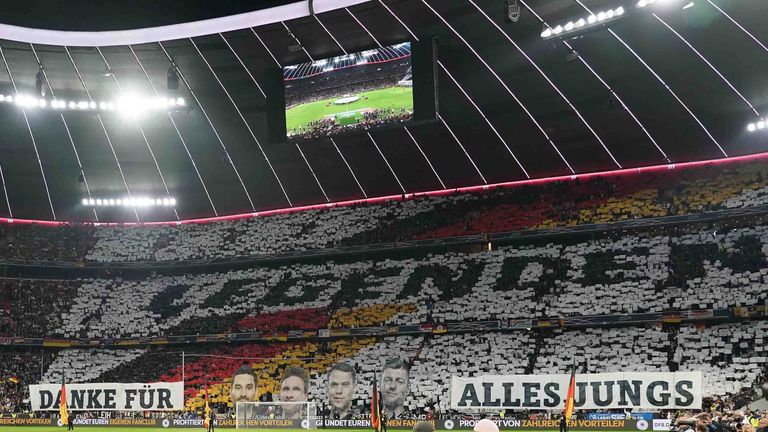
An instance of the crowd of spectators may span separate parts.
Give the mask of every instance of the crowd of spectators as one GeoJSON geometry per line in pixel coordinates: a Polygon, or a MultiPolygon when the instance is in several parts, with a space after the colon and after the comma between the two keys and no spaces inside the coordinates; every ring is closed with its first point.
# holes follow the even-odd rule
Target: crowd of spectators
{"type": "Polygon", "coordinates": [[[758,160],[747,164],[737,163],[634,174],[616,175],[517,187],[501,187],[479,192],[414,197],[377,204],[361,204],[270,216],[204,224],[129,227],[69,225],[56,228],[29,224],[2,224],[0,228],[4,233],[0,246],[0,259],[87,262],[180,261],[198,259],[217,259],[332,248],[338,246],[393,242],[416,239],[426,239],[487,233],[543,229],[702,213],[768,204],[768,187],[762,184],[768,173],[768,164],[758,160]]]}
{"type": "Polygon", "coordinates": [[[0,282],[0,335],[33,335],[46,336],[61,323],[61,315],[69,310],[72,299],[76,298],[78,288],[82,283],[74,280],[32,279],[2,278],[0,282]]]}
{"type": "Polygon", "coordinates": [[[41,261],[60,261],[81,262],[90,248],[96,241],[94,234],[96,230],[94,226],[86,224],[73,224],[56,227],[22,224],[0,223],[0,257],[7,260],[18,261],[36,260],[41,261]]]}
{"type": "MultiPolygon", "coordinates": [[[[215,410],[222,415],[231,415],[233,407],[229,399],[231,374],[246,361],[252,366],[258,377],[257,399],[266,402],[277,400],[281,374],[291,366],[303,366],[310,374],[309,399],[321,406],[326,399],[327,371],[340,360],[350,364],[356,369],[358,385],[353,395],[353,411],[362,418],[370,401],[370,386],[384,359],[394,356],[405,359],[411,364],[405,405],[409,416],[473,415],[450,411],[450,379],[452,375],[471,376],[486,374],[540,374],[563,373],[576,361],[579,373],[596,373],[632,370],[654,372],[703,371],[703,411],[713,415],[741,409],[743,413],[749,413],[748,405],[766,396],[753,392],[768,375],[764,354],[756,344],[740,349],[742,339],[711,338],[703,345],[689,343],[683,333],[697,328],[688,324],[660,329],[650,327],[590,328],[536,332],[476,333],[353,339],[348,338],[322,342],[277,342],[270,344],[216,345],[186,345],[185,380],[185,417],[201,411],[206,391],[215,410]],[[729,362],[719,362],[711,369],[709,359],[697,359],[693,353],[716,347],[730,349],[729,362]],[[747,391],[752,392],[748,398],[741,397],[747,391]],[[568,351],[558,353],[555,346],[568,351]],[[664,343],[674,339],[679,343],[664,343]],[[715,369],[721,374],[710,374],[715,369]]],[[[134,382],[179,381],[182,377],[182,358],[179,348],[144,348],[142,355],[127,360],[119,350],[103,350],[96,356],[88,350],[67,349],[51,352],[52,361],[46,360],[42,382],[51,382],[51,376],[59,377],[66,369],[69,382],[134,382]],[[109,366],[94,375],[87,371],[105,364],[109,366]],[[66,357],[75,361],[59,362],[59,357],[66,357]]],[[[41,351],[19,354],[11,352],[2,356],[2,373],[19,375],[22,384],[5,391],[0,398],[6,402],[0,412],[23,412],[29,408],[24,404],[26,384],[38,382],[41,351]]],[[[758,339],[768,328],[765,322],[749,322],[706,325],[707,331],[726,334],[744,332],[758,339]]],[[[544,418],[545,412],[507,412],[507,417],[544,418]]],[[[674,413],[673,417],[689,418],[690,413],[674,413]]],[[[485,411],[482,415],[495,416],[499,411],[485,411]]],[[[144,416],[133,413],[126,416],[144,416]]]]}
{"type": "Polygon", "coordinates": [[[176,274],[149,274],[124,278],[117,276],[70,280],[6,279],[0,285],[0,336],[74,338],[155,337],[249,331],[280,331],[367,326],[381,323],[390,325],[540,318],[556,318],[705,309],[726,309],[764,304],[768,299],[768,270],[764,252],[768,247],[768,224],[747,220],[731,225],[698,224],[680,227],[661,227],[646,231],[612,233],[589,239],[577,238],[549,242],[498,246],[490,250],[427,252],[400,252],[383,259],[316,260],[252,266],[244,269],[176,274]]]}
{"type": "Polygon", "coordinates": [[[385,109],[371,109],[363,112],[362,117],[357,119],[352,123],[345,124],[334,118],[325,118],[311,122],[305,127],[290,135],[290,139],[303,140],[312,140],[325,137],[345,134],[360,131],[364,131],[379,128],[392,126],[408,122],[412,119],[412,113],[404,108],[396,109],[389,108],[385,109]]]}
{"type": "Polygon", "coordinates": [[[19,350],[0,348],[0,413],[8,413],[21,412],[24,408],[24,402],[28,397],[28,385],[38,383],[43,369],[49,366],[55,354],[41,350],[19,350]]]}

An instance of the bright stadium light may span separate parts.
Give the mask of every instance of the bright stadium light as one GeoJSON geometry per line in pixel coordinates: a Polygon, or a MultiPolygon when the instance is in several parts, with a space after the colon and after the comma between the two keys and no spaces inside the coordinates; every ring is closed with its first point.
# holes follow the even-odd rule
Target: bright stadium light
{"type": "Polygon", "coordinates": [[[568,21],[564,24],[558,25],[552,28],[546,27],[541,33],[541,37],[545,39],[555,37],[582,30],[590,26],[601,25],[623,17],[626,13],[626,9],[622,6],[617,8],[600,11],[595,14],[591,14],[585,17],[581,17],[575,20],[568,21]]]}
{"type": "Polygon", "coordinates": [[[655,4],[665,4],[684,3],[681,9],[688,9],[694,6],[695,2],[692,0],[684,1],[686,0],[639,0],[635,3],[635,7],[639,9],[647,8],[655,4]]]}
{"type": "Polygon", "coordinates": [[[151,98],[132,95],[123,95],[116,101],[66,101],[53,98],[48,99],[22,94],[14,96],[0,94],[0,104],[12,104],[24,109],[31,108],[82,111],[113,111],[117,108],[122,113],[131,113],[135,115],[152,110],[166,110],[170,107],[180,107],[186,105],[186,100],[181,97],[166,98],[160,97],[151,98]]]}
{"type": "Polygon", "coordinates": [[[138,197],[134,198],[130,197],[125,197],[121,198],[99,198],[95,199],[91,198],[83,198],[81,201],[83,206],[88,206],[113,207],[117,206],[129,208],[146,207],[171,207],[175,206],[177,202],[175,198],[169,197],[138,197]]]}

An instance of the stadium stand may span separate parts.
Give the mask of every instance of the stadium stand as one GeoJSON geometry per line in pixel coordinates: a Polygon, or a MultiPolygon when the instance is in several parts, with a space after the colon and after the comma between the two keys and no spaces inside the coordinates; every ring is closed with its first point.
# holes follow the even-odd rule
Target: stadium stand
{"type": "MultiPolygon", "coordinates": [[[[583,372],[704,370],[704,392],[720,402],[736,400],[767,379],[768,355],[764,340],[768,321],[697,323],[662,322],[608,327],[597,323],[604,316],[765,306],[768,300],[767,225],[756,218],[739,222],[697,223],[511,243],[488,250],[472,246],[447,250],[394,251],[385,257],[329,257],[258,264],[222,271],[166,272],[67,279],[5,278],[0,286],[0,336],[39,338],[134,338],[255,331],[272,332],[345,330],[371,326],[463,324],[467,333],[377,337],[364,336],[295,341],[190,344],[184,346],[41,350],[37,348],[0,350],[0,411],[23,411],[26,384],[58,381],[65,372],[72,382],[128,382],[175,381],[184,376],[187,413],[197,413],[204,404],[203,389],[207,386],[220,413],[233,409],[228,400],[232,372],[247,361],[259,374],[259,400],[274,400],[282,372],[289,366],[303,365],[311,374],[310,397],[322,401],[327,370],[338,360],[354,365],[362,383],[370,382],[386,358],[397,355],[413,364],[407,407],[411,413],[449,412],[448,395],[451,374],[476,375],[487,373],[564,373],[574,359],[583,372]],[[581,327],[504,331],[479,330],[471,325],[486,320],[550,320],[599,317],[581,327]],[[181,350],[187,356],[182,369],[181,350]]],[[[311,250],[334,244],[367,242],[407,221],[416,228],[402,231],[406,237],[454,235],[480,229],[474,211],[496,215],[494,229],[536,228],[665,216],[762,205],[761,164],[740,170],[716,168],[704,174],[676,173],[675,196],[654,207],[667,193],[662,175],[651,177],[642,189],[635,182],[594,180],[588,184],[560,183],[536,187],[554,200],[563,188],[578,198],[562,206],[572,208],[569,218],[556,221],[545,212],[539,219],[503,219],[536,202],[523,200],[528,188],[502,189],[494,192],[419,199],[201,225],[157,227],[65,227],[54,232],[83,229],[85,233],[72,248],[52,247],[53,255],[89,244],[87,259],[98,261],[164,261],[208,257],[249,255],[269,252],[272,244],[311,250]],[[714,172],[723,180],[718,188],[706,186],[714,172]],[[464,218],[458,232],[441,228],[464,218]]],[[[366,386],[358,387],[354,405],[362,413],[370,395],[366,386]]],[[[42,240],[47,228],[31,227],[42,240]]]]}
{"type": "MultiPolygon", "coordinates": [[[[449,412],[450,375],[476,376],[484,374],[565,373],[574,359],[582,372],[649,371],[704,370],[704,395],[726,396],[751,387],[766,377],[765,347],[759,341],[768,329],[768,321],[758,321],[701,326],[684,325],[677,328],[633,327],[571,329],[556,329],[550,332],[526,332],[436,335],[429,337],[400,337],[344,339],[323,343],[304,342],[300,343],[248,344],[235,347],[210,347],[201,352],[192,348],[186,364],[186,408],[193,412],[204,406],[203,389],[207,383],[212,402],[224,412],[231,408],[228,397],[231,374],[248,358],[259,376],[259,398],[266,401],[276,399],[279,378],[287,366],[304,366],[311,374],[310,399],[323,401],[328,368],[339,361],[346,361],[356,368],[361,385],[356,390],[354,403],[362,416],[370,397],[368,385],[380,370],[384,359],[400,356],[413,364],[406,405],[413,415],[422,414],[426,408],[449,412]]],[[[181,380],[181,357],[179,349],[97,350],[61,350],[47,367],[43,382],[54,382],[65,372],[77,382],[181,380]]],[[[17,356],[16,362],[4,361],[16,372],[26,358],[17,356]]],[[[28,374],[26,379],[35,380],[38,374],[28,374]]]]}
{"type": "Polygon", "coordinates": [[[0,241],[0,257],[6,260],[79,262],[83,261],[100,263],[204,260],[319,250],[348,245],[356,245],[479,234],[576,226],[584,224],[605,223],[679,215],[691,215],[736,208],[750,208],[768,203],[768,188],[763,186],[763,179],[768,178],[768,164],[762,160],[639,174],[610,175],[582,181],[569,181],[494,189],[483,192],[415,197],[376,204],[363,204],[203,224],[128,227],[73,225],[56,228],[36,225],[1,225],[8,239],[31,236],[32,242],[0,241]]]}
{"type": "Polygon", "coordinates": [[[667,228],[653,231],[555,243],[501,246],[492,251],[427,253],[410,252],[386,259],[334,260],[263,265],[241,270],[180,275],[162,274],[139,278],[93,278],[62,282],[7,279],[4,290],[11,292],[10,301],[3,301],[0,318],[6,335],[32,337],[98,338],[162,336],[269,328],[287,330],[333,327],[358,327],[376,324],[396,325],[550,317],[561,317],[726,308],[764,304],[768,296],[768,268],[765,264],[764,251],[768,225],[715,230],[707,226],[696,229],[667,228]]]}

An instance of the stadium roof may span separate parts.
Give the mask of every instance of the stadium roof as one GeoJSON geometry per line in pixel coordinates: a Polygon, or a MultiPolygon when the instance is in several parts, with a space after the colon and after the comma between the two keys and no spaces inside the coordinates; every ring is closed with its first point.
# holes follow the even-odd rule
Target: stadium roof
{"type": "MultiPolygon", "coordinates": [[[[156,2],[134,1],[129,12],[122,13],[119,5],[87,10],[93,2],[42,2],[45,18],[22,12],[29,2],[8,2],[0,28],[0,46],[5,61],[0,67],[0,94],[34,93],[38,57],[57,99],[88,100],[85,87],[95,101],[117,98],[119,88],[154,95],[149,79],[162,96],[185,98],[185,108],[132,121],[116,115],[20,108],[10,103],[0,104],[2,189],[0,217],[46,219],[94,221],[97,215],[80,201],[86,197],[152,196],[177,198],[176,212],[165,206],[138,212],[143,220],[175,220],[395,194],[571,174],[768,152],[768,133],[746,131],[768,108],[768,27],[764,25],[768,4],[760,0],[696,0],[691,8],[688,0],[657,0],[652,9],[637,9],[633,0],[520,0],[520,21],[507,23],[504,0],[314,0],[315,17],[307,15],[307,2],[262,2],[256,11],[250,2],[216,2],[218,6],[194,10],[175,0],[157,9],[156,2]],[[413,39],[438,38],[439,121],[430,123],[299,144],[272,143],[265,130],[268,103],[260,89],[279,66],[334,56],[413,39]],[[613,11],[623,6],[624,16],[585,26],[565,39],[544,39],[541,19],[554,27],[589,17],[588,11],[613,11]],[[177,92],[165,89],[170,56],[183,76],[177,92]],[[96,48],[71,42],[95,37],[120,43],[96,48]],[[162,44],[141,39],[161,34],[162,44]],[[284,22],[276,11],[292,11],[284,22]]],[[[137,221],[136,213],[126,208],[96,208],[100,221],[137,221]]]]}

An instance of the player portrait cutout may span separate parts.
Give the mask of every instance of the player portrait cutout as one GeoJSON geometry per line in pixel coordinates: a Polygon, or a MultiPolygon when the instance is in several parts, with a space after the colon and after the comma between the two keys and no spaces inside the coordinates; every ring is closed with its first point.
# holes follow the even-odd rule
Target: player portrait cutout
{"type": "Polygon", "coordinates": [[[353,399],[357,388],[356,373],[354,367],[347,363],[341,362],[331,368],[328,375],[326,392],[330,409],[330,418],[336,420],[348,420],[355,418],[355,413],[352,406],[353,399]]]}
{"type": "MultiPolygon", "coordinates": [[[[232,377],[230,392],[230,399],[233,409],[237,410],[237,402],[253,402],[257,400],[258,386],[257,376],[250,365],[243,365],[236,370],[232,377]]],[[[255,411],[253,407],[245,407],[241,406],[241,410],[238,414],[238,418],[245,419],[250,419],[254,417],[255,411]]]]}
{"type": "MultiPolygon", "coordinates": [[[[305,402],[308,400],[309,380],[309,375],[306,370],[300,367],[293,366],[286,369],[281,379],[279,390],[279,398],[280,402],[305,402]]],[[[282,406],[283,418],[288,419],[301,419],[303,411],[306,405],[302,404],[287,404],[282,406]]]]}
{"type": "Polygon", "coordinates": [[[384,413],[387,419],[406,418],[408,413],[405,407],[405,402],[409,392],[409,382],[410,364],[399,358],[391,358],[385,361],[381,376],[381,389],[384,413]]]}

